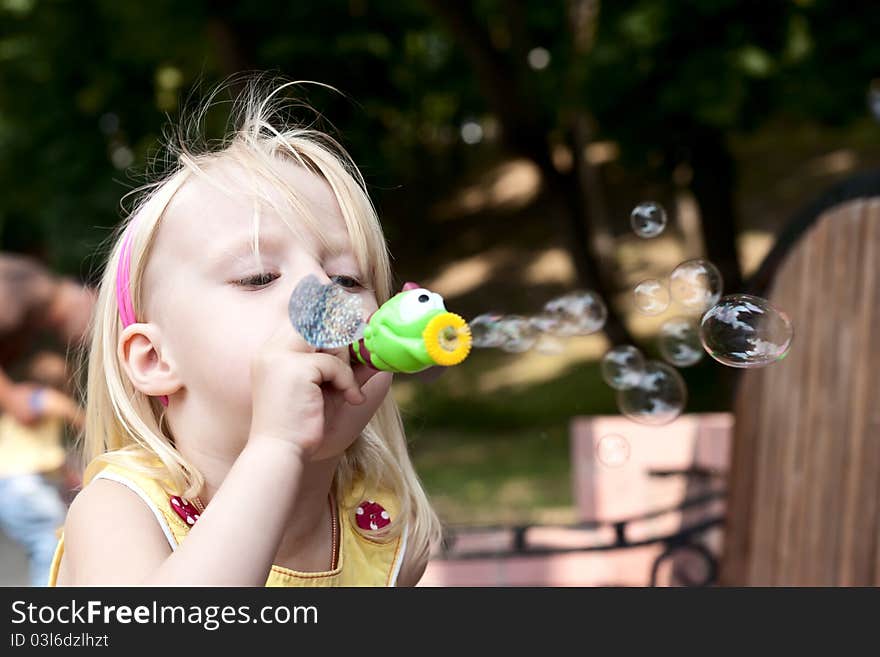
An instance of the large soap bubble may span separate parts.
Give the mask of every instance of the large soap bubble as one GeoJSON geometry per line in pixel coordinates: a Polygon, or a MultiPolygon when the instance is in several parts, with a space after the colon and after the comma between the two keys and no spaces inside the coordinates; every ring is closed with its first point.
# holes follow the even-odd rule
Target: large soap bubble
{"type": "Polygon", "coordinates": [[[299,282],[290,297],[288,307],[289,317],[294,327],[310,345],[323,349],[341,347],[350,344],[361,336],[364,326],[362,303],[360,297],[333,283],[323,284],[313,275],[308,275],[299,282]]]}
{"type": "Polygon", "coordinates": [[[471,330],[472,342],[472,346],[476,348],[486,348],[499,347],[504,342],[505,338],[500,329],[500,323],[504,316],[497,313],[486,313],[477,316],[469,321],[468,324],[471,330]]]}
{"type": "Polygon", "coordinates": [[[589,335],[598,331],[604,327],[608,314],[607,308],[603,300],[596,292],[580,290],[562,296],[547,302],[542,312],[533,318],[542,331],[561,336],[589,335]]]}
{"type": "Polygon", "coordinates": [[[669,306],[670,300],[670,296],[668,288],[665,282],[655,279],[647,279],[638,283],[633,290],[634,301],[636,309],[640,312],[646,315],[658,315],[665,311],[669,306]]]}
{"type": "Polygon", "coordinates": [[[681,414],[687,401],[687,391],[684,381],[678,371],[666,364],[658,361],[650,361],[646,364],[644,374],[637,385],[627,389],[618,391],[616,397],[619,410],[627,417],[639,423],[651,425],[661,425],[671,422],[681,414]]]}
{"type": "Polygon", "coordinates": [[[789,318],[765,299],[745,294],[737,294],[724,297],[703,316],[700,329],[700,336],[704,349],[718,362],[732,367],[743,368],[763,367],[782,359],[789,351],[793,335],[793,329],[789,318]]]}
{"type": "Polygon", "coordinates": [[[652,238],[657,236],[663,232],[667,223],[667,217],[664,208],[658,203],[651,201],[645,201],[636,206],[632,211],[630,219],[632,228],[637,235],[642,238],[652,238]]]}
{"type": "Polygon", "coordinates": [[[516,315],[507,315],[500,320],[498,329],[502,337],[502,341],[499,346],[505,351],[519,353],[527,351],[533,347],[540,336],[540,332],[534,325],[529,318],[516,315]]]}
{"type": "Polygon", "coordinates": [[[612,389],[621,390],[631,388],[639,383],[645,371],[645,360],[642,354],[636,347],[629,345],[620,345],[609,350],[603,357],[600,366],[603,379],[612,389]]]}
{"type": "Polygon", "coordinates": [[[664,360],[677,367],[687,367],[695,364],[702,359],[704,352],[700,339],[699,325],[696,320],[690,317],[674,317],[663,323],[658,334],[658,348],[664,360]]]}
{"type": "Polygon", "coordinates": [[[717,303],[721,296],[723,289],[723,279],[717,267],[706,259],[693,259],[681,263],[670,273],[670,293],[673,301],[686,311],[701,314],[717,303]]]}

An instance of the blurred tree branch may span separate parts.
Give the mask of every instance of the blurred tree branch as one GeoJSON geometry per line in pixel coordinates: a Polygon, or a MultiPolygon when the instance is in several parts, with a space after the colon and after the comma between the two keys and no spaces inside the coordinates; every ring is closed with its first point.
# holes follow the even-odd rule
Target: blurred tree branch
{"type": "MultiPolygon", "coordinates": [[[[471,9],[470,3],[459,0],[426,0],[464,49],[485,96],[502,127],[502,138],[510,150],[533,161],[540,170],[547,189],[552,196],[560,200],[566,209],[570,248],[581,286],[597,290],[605,299],[609,309],[609,317],[605,327],[606,334],[613,343],[632,342],[632,337],[611,302],[614,289],[602,274],[601,259],[591,235],[592,214],[599,206],[590,199],[597,198],[585,189],[584,184],[598,189],[597,182],[583,153],[582,140],[587,137],[585,123],[578,117],[574,117],[574,124],[567,133],[576,162],[570,171],[561,171],[554,165],[550,149],[549,136],[553,126],[543,120],[523,80],[526,67],[526,59],[512,61],[493,46],[488,34],[471,9]]],[[[523,22],[514,10],[512,31],[514,44],[524,43],[523,22]]],[[[525,49],[518,45],[512,50],[516,54],[525,49]]]]}

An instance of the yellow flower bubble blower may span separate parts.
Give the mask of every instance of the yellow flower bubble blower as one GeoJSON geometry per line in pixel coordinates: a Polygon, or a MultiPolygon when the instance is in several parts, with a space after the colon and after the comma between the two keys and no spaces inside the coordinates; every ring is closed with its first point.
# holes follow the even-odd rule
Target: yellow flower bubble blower
{"type": "Polygon", "coordinates": [[[447,311],[442,296],[412,283],[406,283],[402,291],[387,301],[367,319],[362,338],[349,345],[351,357],[359,362],[380,370],[412,374],[437,366],[449,367],[462,363],[470,353],[472,342],[470,328],[461,316],[447,311]]]}

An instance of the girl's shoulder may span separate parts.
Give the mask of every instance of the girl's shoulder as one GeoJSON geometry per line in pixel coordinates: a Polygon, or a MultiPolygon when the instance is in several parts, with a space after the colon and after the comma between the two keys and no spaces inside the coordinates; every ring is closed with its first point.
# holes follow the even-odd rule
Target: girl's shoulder
{"type": "Polygon", "coordinates": [[[179,544],[189,528],[184,520],[184,516],[174,508],[174,500],[182,500],[174,494],[172,482],[163,475],[163,470],[160,460],[143,460],[134,458],[127,461],[114,461],[94,460],[86,469],[83,479],[85,483],[83,493],[91,486],[100,486],[104,491],[115,490],[117,496],[123,495],[131,501],[139,502],[142,511],[147,510],[158,525],[172,549],[179,544]]]}
{"type": "Polygon", "coordinates": [[[147,493],[130,479],[122,480],[124,469],[108,466],[100,476],[93,476],[72,501],[56,549],[50,581],[63,572],[76,574],[76,582],[67,581],[66,575],[60,578],[62,584],[87,582],[110,585],[135,581],[164,559],[173,548],[174,534],[164,516],[147,493]],[[120,477],[109,476],[115,473],[120,477]]]}

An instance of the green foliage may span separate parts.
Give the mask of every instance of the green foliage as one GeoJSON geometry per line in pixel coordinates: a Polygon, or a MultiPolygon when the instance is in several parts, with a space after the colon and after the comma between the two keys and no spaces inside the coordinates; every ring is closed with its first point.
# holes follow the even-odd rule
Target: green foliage
{"type": "MultiPolygon", "coordinates": [[[[6,248],[27,247],[51,236],[45,250],[54,267],[82,274],[89,268],[84,259],[118,219],[117,200],[141,179],[167,120],[175,117],[184,93],[200,80],[206,87],[240,69],[270,69],[295,79],[316,80],[336,86],[344,95],[313,91],[304,94],[335,125],[374,186],[379,204],[417,197],[424,203],[441,195],[473,150],[462,146],[458,129],[466,118],[485,119],[493,110],[462,41],[429,3],[354,0],[306,3],[149,2],[4,0],[0,8],[0,220],[6,248]]],[[[867,83],[880,67],[879,12],[846,10],[829,1],[787,2],[701,0],[673,3],[651,0],[600,3],[598,17],[581,25],[582,41],[560,4],[489,0],[474,4],[475,20],[510,76],[524,91],[524,106],[510,112],[535,111],[550,140],[565,127],[569,110],[583,108],[597,118],[601,134],[621,142],[632,166],[643,166],[647,152],[672,146],[693,124],[728,130],[748,129],[784,113],[841,124],[864,115],[867,83]],[[546,49],[550,62],[541,70],[531,69],[526,56],[535,47],[546,49]]],[[[389,226],[392,238],[407,227],[389,226]]]]}

